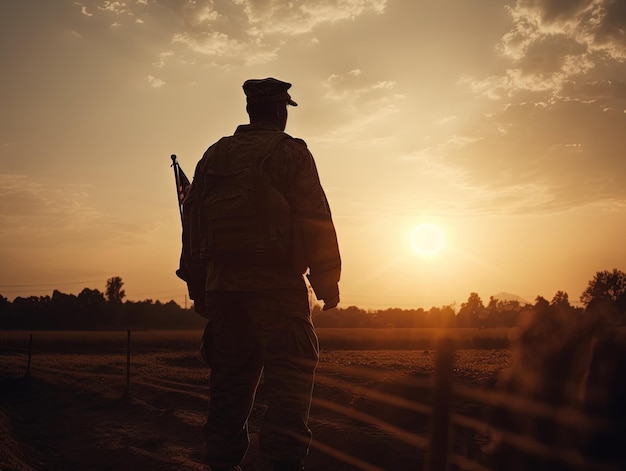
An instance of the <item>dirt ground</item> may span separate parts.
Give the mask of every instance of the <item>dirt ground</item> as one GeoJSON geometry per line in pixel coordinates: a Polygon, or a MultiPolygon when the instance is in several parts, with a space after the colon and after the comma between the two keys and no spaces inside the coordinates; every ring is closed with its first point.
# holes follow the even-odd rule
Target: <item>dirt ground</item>
{"type": "MultiPolygon", "coordinates": [[[[61,470],[195,470],[208,469],[202,464],[203,448],[201,433],[207,401],[208,370],[194,351],[145,351],[132,356],[130,391],[126,394],[126,355],[122,352],[111,354],[39,354],[33,356],[30,377],[25,377],[27,360],[23,353],[0,352],[0,471],[61,470]]],[[[322,351],[314,394],[310,424],[315,438],[306,463],[308,470],[393,470],[422,469],[424,457],[421,447],[427,438],[428,417],[410,405],[429,402],[428,386],[434,363],[434,351],[337,351],[322,351]]],[[[487,388],[498,373],[511,360],[506,350],[461,350],[456,353],[455,381],[487,388]]],[[[245,471],[265,471],[271,468],[260,458],[257,440],[259,421],[267,400],[261,383],[250,421],[251,446],[242,465],[245,471]]],[[[460,446],[471,456],[471,447],[480,445],[480,437],[468,437],[460,446]]],[[[472,404],[454,404],[457,409],[472,410],[472,404]]]]}

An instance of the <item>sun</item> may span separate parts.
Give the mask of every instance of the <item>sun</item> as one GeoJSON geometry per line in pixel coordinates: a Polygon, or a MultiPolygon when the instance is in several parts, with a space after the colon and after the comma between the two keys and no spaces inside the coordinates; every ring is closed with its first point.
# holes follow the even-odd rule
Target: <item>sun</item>
{"type": "Polygon", "coordinates": [[[443,232],[437,224],[429,223],[421,223],[415,227],[411,235],[411,245],[414,252],[421,257],[426,258],[432,258],[440,254],[445,247],[445,237],[443,232]]]}

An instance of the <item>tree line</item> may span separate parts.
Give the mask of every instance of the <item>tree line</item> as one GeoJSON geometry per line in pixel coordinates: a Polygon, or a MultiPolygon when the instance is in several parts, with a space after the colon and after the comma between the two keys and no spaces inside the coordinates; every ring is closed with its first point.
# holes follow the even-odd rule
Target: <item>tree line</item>
{"type": "Polygon", "coordinates": [[[320,306],[315,306],[313,313],[314,324],[318,327],[353,327],[376,328],[394,327],[483,328],[512,327],[518,325],[521,316],[528,314],[562,315],[582,316],[589,312],[602,318],[612,325],[626,325],[626,272],[616,269],[597,272],[579,298],[584,307],[576,307],[570,304],[568,292],[558,290],[550,301],[542,296],[537,296],[534,303],[522,303],[516,300],[503,300],[490,297],[486,305],[477,292],[472,292],[457,313],[451,305],[440,307],[410,309],[391,308],[383,310],[367,311],[354,306],[326,311],[321,311],[320,306]]]}
{"type": "Polygon", "coordinates": [[[121,277],[116,276],[107,280],[104,293],[97,289],[84,288],[78,295],[66,294],[54,289],[52,296],[40,296],[18,297],[11,302],[0,294],[0,329],[59,330],[110,330],[179,329],[203,328],[205,321],[191,309],[183,309],[174,301],[165,302],[146,300],[137,302],[124,300],[126,296],[121,277]]]}
{"type": "MultiPolygon", "coordinates": [[[[366,310],[353,306],[322,311],[320,305],[315,305],[312,312],[314,324],[318,327],[341,328],[411,328],[422,327],[453,328],[457,327],[480,328],[512,327],[518,324],[520,316],[526,313],[556,313],[574,316],[584,316],[586,312],[592,311],[601,316],[612,325],[624,325],[626,316],[626,272],[616,269],[597,272],[579,298],[584,307],[571,306],[567,292],[557,291],[550,301],[539,295],[533,304],[510,300],[501,300],[491,296],[486,304],[477,293],[471,292],[466,302],[462,303],[458,312],[450,305],[439,307],[408,309],[391,308],[380,310],[366,310]]],[[[73,330],[163,329],[191,329],[204,327],[205,320],[191,309],[183,308],[173,301],[165,303],[149,300],[135,302],[126,300],[121,277],[113,277],[107,280],[104,293],[96,289],[84,288],[78,295],[66,294],[54,289],[52,296],[16,297],[12,303],[0,294],[0,329],[73,330]]]]}

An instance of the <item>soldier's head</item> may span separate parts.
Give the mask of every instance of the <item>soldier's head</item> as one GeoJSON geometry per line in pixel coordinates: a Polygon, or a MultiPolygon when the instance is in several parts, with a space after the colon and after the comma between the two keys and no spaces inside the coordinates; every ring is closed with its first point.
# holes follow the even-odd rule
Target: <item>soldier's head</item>
{"type": "Polygon", "coordinates": [[[287,110],[287,105],[297,106],[287,91],[291,86],[291,84],[270,77],[265,79],[251,79],[244,82],[243,89],[247,99],[247,103],[246,110],[250,118],[250,123],[265,121],[273,123],[281,130],[285,129],[288,115],[287,110]]]}

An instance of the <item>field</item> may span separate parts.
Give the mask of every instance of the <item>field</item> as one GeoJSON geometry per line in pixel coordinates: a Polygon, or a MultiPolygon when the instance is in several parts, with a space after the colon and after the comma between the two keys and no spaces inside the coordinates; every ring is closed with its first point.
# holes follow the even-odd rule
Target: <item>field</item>
{"type": "MultiPolygon", "coordinates": [[[[0,432],[4,440],[0,444],[0,470],[201,470],[203,447],[200,431],[206,408],[209,371],[197,354],[199,331],[133,332],[129,394],[125,394],[127,387],[126,332],[88,333],[34,332],[30,377],[25,378],[29,332],[0,332],[0,432]]],[[[421,469],[424,456],[418,445],[427,437],[428,416],[403,406],[403,401],[428,403],[428,387],[434,364],[434,341],[442,332],[429,329],[391,329],[379,330],[319,329],[322,351],[314,394],[310,425],[315,439],[306,465],[309,470],[342,470],[421,469]]],[[[485,387],[492,385],[498,373],[510,363],[510,354],[506,348],[463,348],[456,351],[454,377],[459,383],[485,387]]],[[[266,398],[261,383],[250,422],[251,445],[243,466],[245,470],[267,470],[267,465],[260,459],[257,444],[258,425],[266,398]]],[[[502,330],[457,330],[457,342],[462,347],[504,345],[508,333],[502,330]]],[[[467,436],[462,446],[478,448],[485,437],[467,436]]],[[[457,403],[455,408],[471,411],[473,404],[457,403]]]]}

